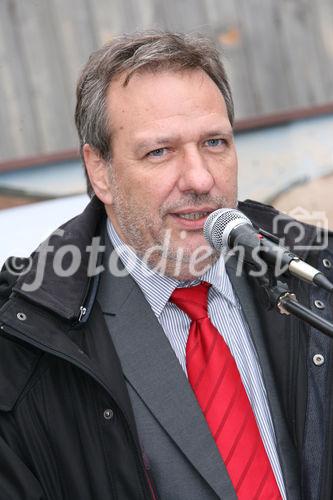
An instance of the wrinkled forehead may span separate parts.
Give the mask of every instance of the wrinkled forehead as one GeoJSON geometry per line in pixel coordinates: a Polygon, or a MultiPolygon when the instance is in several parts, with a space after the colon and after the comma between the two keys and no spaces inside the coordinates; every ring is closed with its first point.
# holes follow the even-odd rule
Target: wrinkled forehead
{"type": "Polygon", "coordinates": [[[122,73],[112,81],[107,92],[106,105],[109,124],[112,133],[136,125],[143,125],[144,123],[155,122],[181,115],[195,118],[196,114],[207,114],[218,113],[228,120],[225,100],[217,85],[203,70],[198,68],[177,70],[163,69],[153,70],[141,70],[131,74],[129,79],[127,73],[122,73]]]}
{"type": "Polygon", "coordinates": [[[121,90],[125,94],[129,87],[131,93],[135,92],[136,85],[143,81],[146,82],[150,81],[154,86],[158,80],[158,82],[172,78],[181,76],[183,77],[195,75],[201,75],[202,78],[207,78],[213,82],[210,76],[202,69],[198,67],[189,68],[181,66],[180,64],[173,64],[169,62],[163,62],[161,63],[151,64],[134,69],[122,72],[112,78],[107,90],[107,101],[109,102],[112,98],[113,94],[121,94],[121,90]],[[133,79],[135,83],[133,86],[133,79]]]}

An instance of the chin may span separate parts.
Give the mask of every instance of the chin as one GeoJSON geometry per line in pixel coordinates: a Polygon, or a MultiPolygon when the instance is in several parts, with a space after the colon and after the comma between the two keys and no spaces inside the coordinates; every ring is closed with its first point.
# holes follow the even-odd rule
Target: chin
{"type": "Polygon", "coordinates": [[[146,252],[141,254],[137,251],[139,257],[143,259],[151,270],[163,275],[174,278],[178,280],[191,280],[200,278],[217,260],[219,255],[206,241],[202,234],[191,235],[191,241],[176,238],[172,239],[165,238],[163,242],[150,247],[155,249],[149,256],[146,252]]]}
{"type": "Polygon", "coordinates": [[[180,281],[190,281],[198,279],[208,271],[215,263],[218,260],[219,256],[217,253],[211,253],[211,255],[201,261],[197,261],[193,260],[191,255],[186,256],[180,261],[176,259],[168,259],[165,266],[164,274],[168,276],[176,279],[180,281]]]}

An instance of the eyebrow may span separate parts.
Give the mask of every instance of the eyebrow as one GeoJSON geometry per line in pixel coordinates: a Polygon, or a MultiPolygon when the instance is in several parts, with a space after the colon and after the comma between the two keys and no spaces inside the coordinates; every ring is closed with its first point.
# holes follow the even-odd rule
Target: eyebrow
{"type": "Polygon", "coordinates": [[[175,141],[180,138],[177,136],[168,136],[164,137],[160,136],[162,137],[153,138],[141,141],[135,146],[135,151],[140,151],[144,149],[148,149],[152,147],[155,148],[156,146],[165,145],[175,141]]]}
{"type": "MultiPolygon", "coordinates": [[[[144,140],[137,143],[135,147],[135,152],[140,152],[141,150],[153,148],[158,149],[158,146],[165,146],[172,143],[179,141],[179,136],[163,136],[144,140]]],[[[205,138],[216,137],[220,137],[225,138],[231,140],[233,137],[233,133],[232,129],[225,131],[218,129],[214,129],[201,134],[199,140],[203,140],[205,138]]]]}
{"type": "Polygon", "coordinates": [[[229,139],[231,140],[233,137],[233,132],[231,128],[226,130],[217,129],[213,129],[202,134],[200,138],[201,140],[205,138],[214,137],[220,137],[224,138],[229,139]]]}

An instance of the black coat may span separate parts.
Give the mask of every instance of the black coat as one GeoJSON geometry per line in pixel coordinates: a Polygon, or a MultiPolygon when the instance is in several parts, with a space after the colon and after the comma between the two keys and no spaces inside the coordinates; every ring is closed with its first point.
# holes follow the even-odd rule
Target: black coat
{"type": "MultiPolygon", "coordinates": [[[[99,235],[105,219],[104,207],[95,198],[80,216],[64,225],[65,236],[54,235],[49,241],[50,245],[76,244],[82,251],[82,262],[74,278],[59,278],[53,271],[51,253],[48,257],[42,286],[34,291],[23,291],[22,283],[31,283],[36,277],[36,264],[39,253],[34,255],[31,269],[17,280],[9,272],[3,271],[0,281],[0,397],[0,500],[63,500],[146,499],[157,498],[149,472],[141,453],[133,414],[118,358],[107,331],[103,315],[95,299],[99,278],[87,279],[88,255],[83,251],[94,236],[99,235]]],[[[309,457],[304,457],[304,437],[309,395],[308,372],[309,328],[295,319],[267,310],[261,288],[253,281],[254,292],[263,297],[258,306],[267,340],[267,345],[288,428],[299,457],[299,472],[304,498],[310,498],[307,473],[309,457]]],[[[321,470],[321,499],[332,498],[332,442],[329,438],[332,431],[333,398],[329,398],[329,412],[323,421],[320,454],[324,458],[321,470]]],[[[276,213],[273,208],[250,202],[240,205],[241,209],[266,230],[272,230],[272,218],[276,213]]],[[[291,279],[289,284],[304,304],[310,305],[309,287],[291,279]]],[[[314,230],[309,226],[305,226],[304,243],[314,240],[314,230]]],[[[314,250],[309,258],[317,266],[321,261],[320,253],[314,250]]],[[[291,228],[287,236],[287,244],[296,237],[291,228]]],[[[328,389],[332,378],[330,373],[328,389]]]]}

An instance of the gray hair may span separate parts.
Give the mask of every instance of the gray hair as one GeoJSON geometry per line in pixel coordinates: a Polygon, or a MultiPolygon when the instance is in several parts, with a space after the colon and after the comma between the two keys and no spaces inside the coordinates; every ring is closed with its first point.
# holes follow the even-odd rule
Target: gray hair
{"type": "MultiPolygon", "coordinates": [[[[117,37],[107,43],[100,49],[92,53],[80,76],[77,87],[77,101],[75,113],[75,121],[80,141],[80,149],[82,158],[83,145],[87,143],[98,152],[105,161],[111,161],[111,133],[110,118],[106,111],[106,102],[107,92],[111,81],[122,73],[126,72],[126,78],[123,85],[127,85],[133,73],[140,71],[179,70],[177,71],[200,68],[205,71],[218,87],[225,101],[230,122],[233,126],[234,116],[234,109],[231,91],[225,70],[220,58],[219,51],[211,40],[201,35],[186,34],[150,31],[140,33],[126,34],[117,37]]],[[[87,175],[88,194],[93,195],[93,190],[87,175]]]]}

